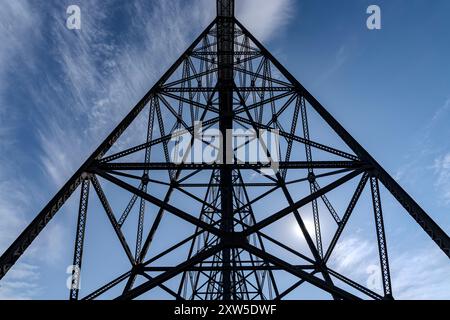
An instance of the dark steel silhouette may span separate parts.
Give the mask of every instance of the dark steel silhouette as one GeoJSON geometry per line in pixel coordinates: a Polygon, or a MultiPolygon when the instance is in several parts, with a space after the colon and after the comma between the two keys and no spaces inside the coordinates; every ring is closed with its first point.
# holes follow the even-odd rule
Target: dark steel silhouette
{"type": "Polygon", "coordinates": [[[70,299],[78,300],[78,275],[81,270],[86,226],[91,196],[94,191],[130,263],[130,270],[82,299],[94,299],[120,285],[125,285],[117,299],[135,299],[157,287],[176,299],[281,300],[305,283],[311,284],[330,294],[333,299],[393,299],[379,181],[386,188],[436,243],[446,255],[450,256],[450,238],[344,128],[325,109],[262,45],[234,16],[234,0],[217,0],[217,17],[131,111],[6,251],[0,258],[0,280],[5,275],[79,186],[81,191],[74,255],[74,285],[70,292],[70,299]],[[228,146],[227,129],[277,130],[282,140],[279,170],[254,182],[248,177],[268,167],[265,163],[237,162],[234,148],[227,147],[220,155],[221,163],[173,163],[170,158],[169,144],[171,139],[181,129],[193,134],[199,120],[204,128],[218,128],[222,134],[224,145],[228,146]],[[374,292],[332,269],[327,265],[352,214],[366,187],[370,190],[374,214],[384,294],[374,292]],[[195,228],[192,235],[150,258],[148,254],[165,215],[173,215],[195,228]],[[290,215],[299,226],[310,254],[305,254],[270,235],[269,227],[290,215]],[[334,132],[348,151],[312,140],[308,115],[314,111],[334,132]],[[124,132],[144,113],[146,121],[145,142],[125,148],[117,144],[124,132]],[[355,179],[359,181],[345,210],[341,213],[334,206],[330,193],[355,179]],[[114,211],[114,200],[107,196],[106,184],[118,187],[131,197],[120,216],[114,211]],[[133,251],[122,227],[130,220],[138,203],[136,242],[133,251]],[[276,193],[283,206],[263,216],[255,205],[276,193]],[[161,265],[156,261],[184,247],[186,254],[177,265],[161,265]],[[328,214],[336,228],[328,243],[324,242],[321,219],[328,214]],[[193,206],[172,202],[175,193],[181,194],[202,207],[193,213],[193,206]],[[281,290],[279,283],[280,271],[298,279],[288,287],[281,290]],[[311,205],[314,230],[308,230],[302,210],[311,205]],[[279,256],[277,250],[290,254],[303,263],[294,264],[279,256]],[[149,231],[145,232],[145,216],[155,217],[149,231]],[[158,186],[166,188],[163,196],[150,193],[158,186]],[[307,196],[299,197],[301,185],[307,187],[307,196]],[[166,284],[170,279],[177,279],[177,288],[166,284]],[[149,213],[149,205],[159,209],[149,213]],[[143,161],[135,159],[142,154],[143,161]],[[167,173],[166,179],[158,173],[167,173]],[[256,195],[254,189],[263,190],[256,195]],[[192,190],[202,190],[200,195],[192,190]]]}

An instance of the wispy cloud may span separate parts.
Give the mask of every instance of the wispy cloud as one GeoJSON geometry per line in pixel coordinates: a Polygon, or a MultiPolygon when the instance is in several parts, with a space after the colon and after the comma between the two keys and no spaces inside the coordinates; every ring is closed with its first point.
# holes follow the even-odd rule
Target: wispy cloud
{"type": "MultiPolygon", "coordinates": [[[[194,31],[201,32],[201,26],[208,23],[197,14],[202,10],[184,10],[185,2],[154,1],[150,3],[143,1],[132,2],[125,13],[132,17],[129,31],[119,29],[110,23],[110,17],[117,8],[113,5],[109,6],[93,1],[85,1],[81,6],[83,20],[82,29],[78,32],[68,31],[63,24],[55,23],[52,30],[55,40],[55,59],[62,72],[60,78],[49,78],[48,88],[61,88],[57,91],[53,90],[54,95],[44,97],[43,101],[47,106],[45,113],[49,114],[48,109],[52,109],[51,116],[39,131],[39,137],[42,150],[41,160],[45,170],[57,185],[61,185],[93,149],[145,93],[187,46],[194,31]],[[59,87],[62,80],[64,87],[59,87]],[[195,25],[190,21],[196,21],[195,25]]],[[[57,22],[59,12],[53,12],[53,17],[57,22]]],[[[38,99],[42,99],[41,93],[37,91],[38,99]]],[[[198,0],[195,7],[200,7],[198,0]]]]}
{"type": "Polygon", "coordinates": [[[9,273],[3,280],[0,286],[0,300],[30,300],[37,297],[41,290],[37,284],[40,275],[39,272],[38,267],[25,263],[18,263],[15,267],[13,272],[9,273]]]}
{"type": "Polygon", "coordinates": [[[434,169],[435,174],[437,178],[435,184],[436,189],[439,190],[439,194],[443,201],[448,205],[450,204],[450,152],[440,157],[435,160],[434,169]]]}
{"type": "Polygon", "coordinates": [[[3,252],[19,233],[20,228],[24,227],[25,221],[24,212],[26,207],[27,199],[27,195],[23,188],[18,183],[11,181],[4,177],[4,174],[0,176],[0,252],[3,252]]]}
{"type": "MultiPolygon", "coordinates": [[[[29,3],[23,0],[15,1],[3,1],[0,13],[0,43],[3,43],[0,47],[0,93],[4,93],[9,87],[6,79],[7,75],[11,72],[14,67],[14,62],[18,60],[22,63],[27,64],[31,69],[32,65],[26,57],[27,53],[26,48],[33,42],[33,38],[38,37],[38,26],[40,21],[39,17],[35,16],[30,8],[29,3]]],[[[0,108],[5,108],[5,105],[1,105],[0,108]]]]}
{"type": "Polygon", "coordinates": [[[350,237],[338,243],[333,253],[332,258],[330,264],[338,270],[347,271],[345,272],[352,271],[356,272],[358,276],[366,272],[366,268],[371,264],[376,263],[376,260],[373,260],[374,246],[371,246],[370,243],[364,240],[357,237],[350,237]]]}
{"type": "Polygon", "coordinates": [[[445,102],[441,107],[436,110],[432,118],[428,124],[426,125],[425,134],[425,138],[428,138],[430,132],[436,124],[437,123],[444,117],[445,117],[450,110],[450,98],[445,101],[445,102]]]}
{"type": "MultiPolygon", "coordinates": [[[[0,253],[3,253],[31,219],[28,214],[31,210],[40,193],[46,186],[40,189],[35,187],[34,181],[30,181],[30,177],[23,174],[24,170],[22,166],[24,162],[31,163],[33,158],[29,153],[18,150],[19,135],[23,129],[26,109],[13,104],[10,99],[12,92],[17,92],[13,81],[18,75],[27,74],[30,82],[22,84],[29,87],[32,83],[31,75],[36,73],[39,66],[31,54],[35,51],[37,43],[42,40],[40,30],[42,17],[33,9],[30,2],[21,0],[2,2],[2,10],[0,10],[0,58],[0,200],[0,253]],[[24,152],[28,158],[24,160],[24,152]]],[[[49,241],[53,244],[54,236],[58,236],[58,230],[62,230],[59,224],[53,224],[47,237],[33,246],[33,252],[29,252],[24,260],[18,263],[14,267],[2,281],[0,285],[0,299],[28,299],[35,298],[39,293],[39,261],[43,262],[46,251],[49,247],[49,241]],[[51,242],[48,237],[52,238],[51,242]]],[[[52,252],[51,260],[56,261],[63,251],[59,249],[52,252]]],[[[54,245],[51,249],[57,249],[54,245]]]]}
{"type": "Polygon", "coordinates": [[[259,0],[247,0],[243,1],[237,1],[237,18],[262,41],[270,40],[277,32],[281,32],[286,25],[290,22],[293,16],[295,1],[289,0],[278,0],[266,1],[263,3],[259,0]]]}
{"type": "MultiPolygon", "coordinates": [[[[14,138],[14,122],[17,116],[17,110],[11,107],[6,98],[8,92],[13,89],[12,84],[8,81],[10,76],[18,71],[20,65],[26,65],[29,69],[34,68],[26,57],[29,47],[39,35],[34,26],[40,23],[39,18],[33,15],[27,2],[23,0],[16,1],[3,1],[1,5],[0,16],[0,53],[0,153],[4,154],[14,138]]],[[[2,160],[1,154],[0,160],[2,160]]]]}
{"type": "Polygon", "coordinates": [[[37,32],[33,30],[33,26],[39,24],[39,18],[33,15],[26,1],[19,0],[3,2],[0,12],[0,54],[0,171],[0,251],[1,253],[19,233],[19,229],[25,225],[25,212],[28,202],[27,197],[28,191],[27,186],[21,178],[10,174],[16,171],[15,161],[10,156],[14,154],[13,149],[15,141],[16,125],[15,121],[18,111],[11,107],[5,95],[12,88],[8,80],[11,74],[15,73],[20,63],[32,67],[25,57],[28,48],[33,42],[33,37],[37,36],[37,32]]]}
{"type": "MultiPolygon", "coordinates": [[[[431,299],[450,299],[450,293],[448,289],[450,275],[450,267],[448,264],[448,260],[445,255],[434,247],[426,248],[422,247],[421,249],[412,249],[406,252],[401,252],[394,250],[390,250],[389,254],[392,285],[394,290],[394,297],[397,299],[410,300],[431,299]]],[[[378,256],[376,245],[359,236],[352,236],[343,240],[337,245],[330,261],[331,267],[365,286],[372,286],[376,285],[377,289],[381,290],[381,277],[376,277],[377,283],[372,283],[371,276],[375,273],[380,276],[378,256]]]]}
{"type": "Polygon", "coordinates": [[[392,280],[396,298],[405,300],[440,299],[450,299],[450,293],[448,289],[450,282],[450,267],[448,264],[448,258],[435,248],[423,248],[425,249],[415,251],[414,255],[404,253],[391,259],[392,272],[393,276],[392,280]]]}
{"type": "MultiPolygon", "coordinates": [[[[64,246],[67,233],[62,225],[58,223],[51,223],[46,230],[29,249],[27,253],[10,271],[0,284],[0,300],[5,299],[30,299],[37,298],[41,291],[39,281],[39,273],[42,265],[49,266],[53,266],[60,262],[65,250],[64,246]]],[[[30,197],[32,193],[26,188],[26,184],[22,179],[18,178],[14,180],[8,178],[4,179],[0,176],[0,253],[3,253],[24,228],[30,219],[26,216],[32,207],[30,204],[30,197]]]]}
{"type": "Polygon", "coordinates": [[[436,195],[442,199],[448,199],[449,187],[444,180],[448,171],[445,167],[445,160],[448,153],[450,145],[444,140],[438,140],[438,144],[433,137],[436,137],[448,134],[448,120],[450,113],[450,99],[446,99],[440,107],[438,107],[430,118],[424,122],[424,126],[418,129],[411,152],[407,154],[401,167],[398,168],[394,178],[400,182],[413,185],[416,184],[420,177],[426,174],[434,178],[436,190],[436,195]],[[427,162],[431,165],[422,165],[427,162]]]}
{"type": "Polygon", "coordinates": [[[334,60],[331,63],[330,67],[318,78],[317,83],[320,83],[326,80],[334,74],[341,69],[348,60],[350,56],[349,51],[348,45],[344,44],[339,47],[339,48],[335,54],[334,60]]]}

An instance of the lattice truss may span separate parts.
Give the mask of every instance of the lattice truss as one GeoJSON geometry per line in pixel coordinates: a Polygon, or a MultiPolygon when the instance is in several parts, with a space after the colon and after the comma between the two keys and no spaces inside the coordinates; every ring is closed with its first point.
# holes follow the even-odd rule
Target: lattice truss
{"type": "MultiPolygon", "coordinates": [[[[200,122],[204,130],[219,128],[218,56],[217,20],[212,23],[122,122],[48,205],[2,258],[3,276],[75,190],[81,191],[74,257],[74,285],[70,292],[70,299],[120,298],[125,299],[163,297],[167,298],[211,300],[220,299],[249,300],[305,299],[309,291],[301,288],[315,288],[329,298],[342,299],[368,298],[373,299],[393,298],[381,197],[383,192],[398,200],[448,256],[448,237],[372,158],[239,22],[233,18],[234,33],[232,115],[234,129],[277,132],[279,137],[278,154],[278,169],[268,174],[260,171],[268,166],[260,162],[237,161],[238,148],[233,149],[234,164],[194,162],[174,163],[171,154],[177,145],[176,137],[188,133],[193,134],[200,122]],[[333,268],[334,254],[353,214],[358,209],[359,220],[369,225],[371,232],[368,236],[376,247],[380,289],[370,288],[333,268]],[[92,292],[78,289],[78,275],[82,273],[83,247],[96,239],[96,227],[85,228],[102,215],[107,219],[116,241],[113,255],[123,260],[123,273],[92,292]],[[233,212],[231,227],[223,229],[221,169],[225,165],[232,171],[231,187],[233,212]]],[[[95,264],[85,261],[91,268],[95,264]]]]}

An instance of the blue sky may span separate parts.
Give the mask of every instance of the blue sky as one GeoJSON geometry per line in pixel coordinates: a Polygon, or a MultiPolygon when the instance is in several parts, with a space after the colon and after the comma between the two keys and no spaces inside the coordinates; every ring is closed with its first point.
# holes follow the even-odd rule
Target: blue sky
{"type": "MultiPolygon", "coordinates": [[[[0,195],[0,251],[1,253],[109,132],[213,18],[215,2],[203,0],[143,1],[50,1],[0,0],[0,195]],[[82,13],[82,30],[74,31],[65,28],[66,8],[73,3],[79,5],[82,13]]],[[[347,129],[408,191],[446,232],[450,232],[450,81],[450,22],[448,18],[450,3],[446,0],[345,1],[305,0],[275,0],[269,4],[254,0],[240,0],[238,6],[238,17],[347,129]],[[382,30],[370,31],[366,28],[366,8],[377,3],[382,11],[382,30]]],[[[388,238],[393,272],[394,294],[400,298],[450,298],[450,267],[445,256],[401,208],[388,202],[385,209],[388,238]]],[[[17,265],[0,284],[0,298],[67,298],[66,267],[71,264],[76,206],[76,198],[52,222],[17,265]]],[[[347,238],[336,258],[338,268],[351,271],[367,263],[371,244],[358,232],[347,238]]],[[[107,229],[98,224],[96,232],[106,238],[107,229]]],[[[367,271],[364,266],[361,274],[353,275],[364,281],[367,271]]],[[[88,279],[99,278],[99,272],[92,272],[88,279]]]]}

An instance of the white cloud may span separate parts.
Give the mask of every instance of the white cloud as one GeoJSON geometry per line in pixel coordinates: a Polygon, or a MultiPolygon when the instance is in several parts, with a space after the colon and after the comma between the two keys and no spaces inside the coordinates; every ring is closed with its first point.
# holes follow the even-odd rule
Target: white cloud
{"type": "Polygon", "coordinates": [[[398,257],[391,260],[391,268],[393,276],[392,280],[395,297],[398,299],[408,300],[439,299],[450,299],[450,267],[448,263],[448,258],[441,252],[435,248],[429,248],[416,251],[414,255],[408,254],[403,254],[398,257]]]}
{"type": "Polygon", "coordinates": [[[19,183],[15,183],[4,178],[0,172],[0,247],[0,252],[3,252],[19,233],[19,230],[25,225],[24,212],[27,201],[27,195],[19,183]]]}
{"type": "Polygon", "coordinates": [[[334,60],[331,65],[324,73],[320,75],[319,80],[318,78],[317,83],[319,83],[326,80],[342,68],[348,60],[350,56],[349,51],[348,44],[344,44],[339,47],[339,48],[335,54],[334,60]]]}
{"type": "Polygon", "coordinates": [[[43,128],[38,130],[38,135],[40,142],[40,146],[43,152],[40,156],[42,165],[45,171],[50,177],[56,186],[62,186],[67,179],[73,174],[74,170],[80,163],[85,152],[82,145],[84,138],[82,133],[78,135],[72,127],[68,126],[64,129],[62,124],[55,122],[47,124],[45,132],[43,128]]]}
{"type": "Polygon", "coordinates": [[[434,114],[430,122],[427,127],[429,129],[431,129],[436,123],[437,122],[443,118],[450,109],[450,98],[445,101],[445,102],[434,114]]]}
{"type": "MultiPolygon", "coordinates": [[[[19,164],[23,155],[21,152],[17,152],[17,143],[19,139],[15,136],[23,123],[23,110],[9,103],[7,96],[12,90],[10,78],[24,72],[35,73],[38,65],[32,55],[36,43],[41,39],[40,35],[41,18],[32,7],[29,1],[18,0],[2,2],[0,13],[0,72],[0,227],[0,253],[3,253],[31,219],[27,214],[33,207],[33,203],[42,189],[34,189],[29,177],[23,176],[23,171],[19,164]]],[[[31,254],[24,260],[18,262],[0,283],[0,299],[30,299],[38,295],[39,267],[35,262],[42,260],[46,249],[40,242],[34,246],[35,255],[31,254]]],[[[56,259],[61,253],[61,249],[52,251],[52,259],[56,259]]],[[[26,162],[31,163],[32,157],[28,152],[26,162]]],[[[49,237],[54,237],[59,233],[50,231],[49,237]]],[[[62,227],[55,224],[51,229],[58,230],[62,227]]]]}
{"type": "Polygon", "coordinates": [[[413,186],[418,184],[424,174],[428,175],[433,173],[437,181],[434,185],[439,188],[436,198],[440,196],[443,201],[448,203],[447,199],[450,199],[450,187],[442,182],[447,170],[443,169],[443,175],[440,167],[446,155],[444,151],[448,148],[445,141],[437,140],[438,146],[433,137],[441,136],[446,134],[448,127],[448,120],[450,108],[450,99],[447,99],[442,105],[437,108],[431,118],[425,122],[424,126],[417,130],[418,134],[412,151],[406,155],[402,165],[398,168],[394,178],[401,182],[413,186]],[[422,165],[425,163],[433,163],[434,160],[434,165],[422,165]],[[444,154],[436,158],[436,155],[443,152],[444,154]],[[441,191],[443,190],[446,191],[443,197],[441,191]]]}
{"type": "Polygon", "coordinates": [[[41,291],[36,282],[39,278],[39,271],[37,266],[32,265],[25,263],[19,263],[14,267],[14,271],[7,274],[0,284],[0,300],[30,300],[37,297],[40,292],[41,291]]]}
{"type": "MultiPolygon", "coordinates": [[[[404,300],[437,299],[450,299],[450,268],[447,257],[440,251],[434,247],[417,249],[405,252],[398,252],[390,249],[389,253],[391,276],[394,298],[404,300]]],[[[370,277],[374,270],[370,267],[376,267],[375,270],[379,270],[378,252],[376,247],[366,240],[358,236],[354,236],[341,241],[336,247],[329,264],[331,268],[366,286],[371,282],[370,277]]],[[[376,281],[382,281],[380,276],[376,281]]],[[[381,284],[377,284],[381,289],[381,284]]]]}
{"type": "Polygon", "coordinates": [[[62,262],[64,254],[67,250],[67,244],[72,242],[67,239],[75,232],[68,232],[62,224],[51,222],[41,234],[29,248],[26,254],[29,261],[44,263],[47,266],[58,266],[62,262]]]}
{"type": "MultiPolygon", "coordinates": [[[[67,235],[64,228],[61,224],[52,222],[30,247],[25,255],[11,269],[5,277],[0,282],[0,300],[5,299],[18,299],[22,300],[27,299],[37,298],[41,290],[39,283],[39,273],[42,265],[53,266],[60,262],[64,253],[65,248],[63,246],[68,242],[64,240],[67,235]]],[[[21,178],[17,178],[15,181],[7,180],[3,180],[0,174],[0,253],[3,253],[21,232],[29,221],[25,212],[30,212],[30,197],[33,195],[27,191],[21,178]]]]}
{"type": "MultiPolygon", "coordinates": [[[[40,19],[31,13],[28,1],[19,0],[15,1],[4,1],[1,3],[0,18],[0,114],[0,151],[3,155],[11,144],[13,139],[12,135],[15,128],[13,121],[17,115],[17,110],[13,109],[8,102],[5,97],[8,92],[11,88],[11,83],[7,80],[10,75],[18,72],[20,66],[27,66],[30,70],[34,68],[32,63],[26,57],[30,45],[32,45],[39,36],[38,28],[36,28],[40,23],[40,19]]],[[[2,159],[0,154],[0,161],[2,159]]]]}
{"type": "MultiPolygon", "coordinates": [[[[3,43],[0,47],[0,95],[9,86],[6,81],[7,72],[12,72],[11,67],[14,67],[12,61],[19,59],[21,63],[26,65],[31,68],[32,64],[25,57],[27,53],[24,49],[32,43],[34,38],[38,37],[38,26],[40,22],[39,17],[35,16],[32,11],[28,2],[23,0],[17,0],[15,1],[3,1],[1,5],[0,16],[0,43],[3,43]]],[[[0,105],[0,108],[5,108],[7,105],[0,105]]]]}
{"type": "Polygon", "coordinates": [[[330,265],[337,270],[348,272],[349,271],[356,273],[358,276],[361,273],[365,273],[368,266],[377,262],[370,259],[373,257],[374,247],[370,245],[370,243],[362,239],[356,237],[352,237],[341,241],[337,244],[333,252],[332,258],[330,261],[330,265]]]}
{"type": "Polygon", "coordinates": [[[442,156],[441,156],[435,160],[434,166],[433,166],[436,178],[435,186],[438,191],[438,193],[443,201],[448,205],[450,204],[450,153],[448,153],[442,156]]]}
{"type": "Polygon", "coordinates": [[[276,35],[277,32],[281,32],[286,25],[290,22],[293,16],[295,1],[289,0],[274,0],[261,2],[260,0],[245,0],[236,2],[236,15],[240,22],[244,24],[260,41],[265,41],[269,40],[276,35]]]}
{"type": "Polygon", "coordinates": [[[39,25],[39,17],[33,15],[28,2],[21,0],[15,1],[3,1],[1,5],[0,16],[0,67],[0,184],[0,252],[2,252],[19,233],[20,228],[24,226],[24,212],[28,203],[26,185],[22,184],[23,180],[10,174],[16,170],[14,161],[11,157],[11,148],[16,139],[14,135],[16,126],[13,120],[18,111],[12,108],[4,96],[11,89],[8,79],[9,75],[15,73],[19,64],[24,65],[33,70],[32,64],[26,57],[29,47],[34,42],[33,38],[39,37],[35,27],[39,25]]]}

